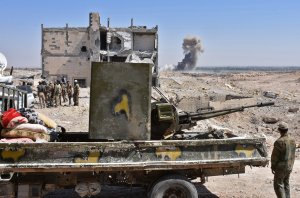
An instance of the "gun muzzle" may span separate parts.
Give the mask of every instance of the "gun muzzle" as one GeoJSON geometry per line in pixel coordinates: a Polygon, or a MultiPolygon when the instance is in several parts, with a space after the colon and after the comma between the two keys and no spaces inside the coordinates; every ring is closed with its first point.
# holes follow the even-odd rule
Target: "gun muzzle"
{"type": "Polygon", "coordinates": [[[257,106],[259,107],[270,106],[276,104],[273,102],[266,102],[264,103],[258,103],[257,106]]]}

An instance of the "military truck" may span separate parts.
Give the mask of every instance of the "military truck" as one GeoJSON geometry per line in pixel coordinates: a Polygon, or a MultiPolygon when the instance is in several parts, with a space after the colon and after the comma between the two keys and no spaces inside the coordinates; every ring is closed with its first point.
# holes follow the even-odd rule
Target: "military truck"
{"type": "MultiPolygon", "coordinates": [[[[61,189],[73,189],[82,197],[95,196],[100,193],[103,185],[141,186],[147,188],[147,196],[152,198],[173,197],[198,197],[196,186],[190,181],[199,178],[202,184],[210,176],[245,173],[245,166],[264,166],[268,164],[266,144],[264,138],[244,138],[240,137],[228,138],[218,135],[209,138],[205,136],[206,132],[200,131],[189,134],[182,129],[195,125],[196,121],[243,110],[247,107],[214,111],[191,113],[180,111],[162,95],[160,99],[154,99],[151,94],[153,89],[160,90],[152,86],[151,64],[141,63],[125,63],[93,62],[92,66],[89,128],[89,132],[60,132],[58,141],[43,143],[0,143],[0,197],[42,197],[61,189]]],[[[261,103],[249,107],[264,106],[272,105],[274,103],[261,103]]]]}

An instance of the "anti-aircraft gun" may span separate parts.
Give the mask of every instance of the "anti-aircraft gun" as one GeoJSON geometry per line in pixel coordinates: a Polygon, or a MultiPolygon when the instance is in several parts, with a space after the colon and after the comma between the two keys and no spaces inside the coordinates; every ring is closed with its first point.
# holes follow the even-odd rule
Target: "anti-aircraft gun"
{"type": "Polygon", "coordinates": [[[157,91],[162,97],[161,101],[157,101],[152,103],[151,117],[151,139],[154,140],[172,138],[174,134],[178,133],[182,133],[182,130],[190,128],[197,125],[197,121],[208,119],[233,113],[238,112],[244,111],[244,109],[256,107],[262,107],[274,105],[274,102],[263,102],[252,105],[242,106],[237,107],[233,108],[229,108],[218,110],[207,110],[198,112],[194,112],[190,113],[185,111],[180,110],[173,105],[168,100],[156,86],[152,88],[157,91]]]}
{"type": "MultiPolygon", "coordinates": [[[[244,137],[223,139],[183,138],[179,140],[174,138],[162,138],[167,134],[178,133],[184,129],[194,125],[196,121],[240,111],[246,108],[272,105],[274,103],[263,103],[255,105],[223,110],[205,112],[189,113],[177,110],[166,98],[162,101],[158,100],[151,102],[151,65],[143,63],[92,63],[90,96],[89,123],[89,132],[64,132],[57,142],[45,142],[41,143],[33,142],[24,143],[0,142],[0,197],[15,197],[15,195],[36,195],[40,198],[48,193],[52,197],[56,190],[60,193],[62,189],[68,189],[72,188],[82,197],[98,195],[102,188],[108,185],[137,186],[147,189],[147,194],[149,198],[166,197],[199,197],[196,187],[191,181],[199,177],[203,184],[206,178],[210,176],[245,173],[245,166],[265,166],[269,163],[265,137],[244,137]]],[[[73,122],[74,125],[79,123],[73,122]]]]}

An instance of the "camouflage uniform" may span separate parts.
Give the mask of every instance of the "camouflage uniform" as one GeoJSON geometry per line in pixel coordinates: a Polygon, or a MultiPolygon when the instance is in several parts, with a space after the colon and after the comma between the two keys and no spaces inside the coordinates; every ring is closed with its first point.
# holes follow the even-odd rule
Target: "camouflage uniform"
{"type": "Polygon", "coordinates": [[[290,173],[292,172],[293,166],[295,159],[295,153],[296,147],[295,140],[292,138],[287,134],[288,129],[286,123],[280,123],[278,129],[281,133],[281,137],[275,141],[274,146],[274,148],[271,157],[271,166],[272,172],[274,175],[274,189],[276,194],[278,198],[290,198],[290,190],[289,181],[290,173]]]}
{"type": "Polygon", "coordinates": [[[46,85],[46,99],[47,103],[49,106],[53,106],[54,94],[54,85],[51,81],[47,87],[46,85]]]}
{"type": "Polygon", "coordinates": [[[40,106],[41,108],[45,108],[46,107],[45,94],[45,85],[42,85],[42,84],[40,81],[39,84],[37,87],[39,100],[40,106]]]}
{"type": "Polygon", "coordinates": [[[73,96],[73,88],[69,81],[67,83],[66,89],[69,100],[69,105],[71,105],[71,100],[73,96]]]}
{"type": "Polygon", "coordinates": [[[68,101],[67,96],[66,86],[65,83],[63,83],[61,84],[62,94],[63,102],[67,102],[68,101]]]}
{"type": "Polygon", "coordinates": [[[74,102],[74,106],[78,106],[79,104],[79,98],[80,88],[77,82],[75,82],[74,91],[73,98],[74,102]]]}
{"type": "Polygon", "coordinates": [[[61,104],[61,87],[59,83],[56,83],[54,87],[54,94],[55,104],[56,106],[60,106],[61,104]]]}

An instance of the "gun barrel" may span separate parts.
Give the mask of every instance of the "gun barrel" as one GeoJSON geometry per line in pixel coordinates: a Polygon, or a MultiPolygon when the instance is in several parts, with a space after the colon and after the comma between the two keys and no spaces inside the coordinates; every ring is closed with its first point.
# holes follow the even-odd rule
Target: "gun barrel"
{"type": "Polygon", "coordinates": [[[258,108],[259,107],[270,106],[276,104],[273,102],[266,102],[264,103],[257,103],[258,108]]]}
{"type": "Polygon", "coordinates": [[[196,113],[189,113],[184,115],[184,117],[188,117],[192,120],[202,120],[210,118],[215,117],[232,113],[242,111],[247,108],[258,107],[262,107],[274,105],[274,102],[266,102],[264,103],[259,103],[252,105],[236,107],[237,108],[231,108],[219,110],[213,111],[204,112],[196,113]]]}

